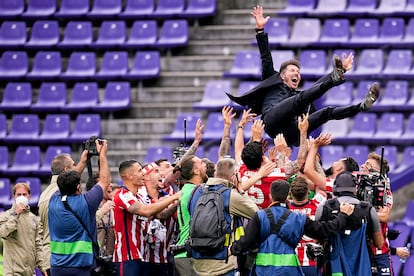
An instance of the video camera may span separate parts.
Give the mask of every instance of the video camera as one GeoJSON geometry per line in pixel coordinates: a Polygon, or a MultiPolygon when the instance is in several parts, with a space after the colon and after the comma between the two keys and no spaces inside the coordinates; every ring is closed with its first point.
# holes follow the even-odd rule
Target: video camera
{"type": "Polygon", "coordinates": [[[377,172],[371,172],[369,173],[357,173],[356,175],[357,191],[357,195],[358,199],[368,202],[375,207],[383,207],[385,203],[386,195],[386,187],[387,181],[386,177],[377,172]]]}
{"type": "Polygon", "coordinates": [[[83,146],[84,144],[84,150],[86,150],[88,151],[88,155],[92,156],[95,155],[99,155],[99,153],[98,153],[95,141],[98,141],[100,145],[101,144],[103,143],[103,140],[100,139],[96,136],[91,136],[88,140],[84,141],[83,146]]]}

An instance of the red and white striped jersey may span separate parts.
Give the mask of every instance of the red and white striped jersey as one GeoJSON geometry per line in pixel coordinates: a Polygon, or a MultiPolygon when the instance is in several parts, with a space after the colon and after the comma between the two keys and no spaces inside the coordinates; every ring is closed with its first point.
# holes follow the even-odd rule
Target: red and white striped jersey
{"type": "MultiPolygon", "coordinates": [[[[390,248],[389,249],[390,244],[388,238],[387,239],[388,231],[388,223],[386,223],[380,222],[380,224],[381,232],[384,238],[384,242],[382,248],[376,248],[373,244],[372,247],[372,252],[376,255],[385,254],[389,252],[390,248]]],[[[389,178],[387,178],[387,182],[386,195],[384,205],[391,209],[392,209],[393,203],[393,196],[391,191],[389,182],[389,178]]]]}
{"type": "Polygon", "coordinates": [[[123,187],[115,193],[113,201],[114,201],[114,228],[115,234],[114,257],[114,262],[122,262],[130,260],[144,260],[145,237],[148,227],[148,218],[143,216],[132,214],[127,211],[130,206],[137,202],[144,204],[146,204],[146,198],[138,192],[136,196],[125,187],[123,187]]]}
{"type": "MultiPolygon", "coordinates": [[[[320,204],[326,200],[326,196],[321,193],[317,193],[313,198],[304,204],[300,205],[296,205],[291,201],[289,209],[295,212],[304,214],[312,220],[315,220],[316,209],[320,204]]],[[[317,241],[305,235],[303,235],[295,250],[299,260],[301,266],[316,266],[315,261],[309,259],[306,254],[306,243],[315,243],[317,241]]]]}
{"type": "MultiPolygon", "coordinates": [[[[283,168],[275,168],[268,176],[264,177],[255,183],[247,192],[249,196],[258,207],[262,209],[266,208],[270,205],[271,201],[270,194],[270,187],[272,182],[276,180],[286,180],[286,176],[283,168]]],[[[251,170],[247,169],[246,165],[242,164],[239,169],[241,180],[243,182],[249,179],[259,171],[257,170],[251,170]]]]}

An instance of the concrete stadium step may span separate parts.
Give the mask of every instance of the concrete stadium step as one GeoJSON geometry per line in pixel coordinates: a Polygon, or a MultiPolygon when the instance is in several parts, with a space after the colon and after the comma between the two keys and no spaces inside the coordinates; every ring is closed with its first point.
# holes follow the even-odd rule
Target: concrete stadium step
{"type": "Polygon", "coordinates": [[[248,49],[251,45],[250,41],[245,39],[237,40],[232,40],[226,39],[228,40],[219,39],[221,40],[191,40],[186,50],[189,55],[224,55],[222,56],[234,55],[239,51],[248,49]]]}

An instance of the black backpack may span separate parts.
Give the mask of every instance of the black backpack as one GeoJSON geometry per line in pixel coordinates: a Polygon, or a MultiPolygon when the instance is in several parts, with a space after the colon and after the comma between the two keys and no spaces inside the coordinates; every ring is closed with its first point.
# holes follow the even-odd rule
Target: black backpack
{"type": "Polygon", "coordinates": [[[229,210],[225,208],[223,193],[230,188],[221,185],[221,187],[217,189],[213,188],[218,186],[209,186],[205,184],[194,189],[189,202],[189,208],[191,217],[190,226],[190,242],[191,248],[199,252],[204,255],[213,255],[221,249],[223,248],[226,238],[226,234],[229,234],[230,224],[226,219],[225,212],[229,213],[229,210]],[[201,190],[201,194],[193,208],[193,199],[195,194],[201,190]]]}

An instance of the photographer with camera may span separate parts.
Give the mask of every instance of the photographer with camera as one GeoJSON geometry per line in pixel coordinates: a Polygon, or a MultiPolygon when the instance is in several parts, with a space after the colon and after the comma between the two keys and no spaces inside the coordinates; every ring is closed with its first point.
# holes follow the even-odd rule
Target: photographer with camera
{"type": "Polygon", "coordinates": [[[338,175],[334,183],[333,192],[336,198],[331,199],[318,206],[315,218],[316,220],[327,221],[337,216],[340,204],[345,203],[353,204],[356,207],[354,213],[348,218],[346,226],[336,236],[329,239],[324,249],[326,262],[324,265],[324,271],[325,275],[330,275],[335,273],[347,276],[362,276],[371,275],[371,269],[370,254],[367,242],[367,238],[373,241],[376,247],[381,248],[384,240],[381,231],[377,213],[369,202],[360,201],[357,196],[357,183],[355,177],[349,172],[345,171],[338,175]]]}
{"type": "Polygon", "coordinates": [[[100,169],[99,170],[99,182],[83,195],[80,181],[81,177],[79,172],[74,170],[63,171],[57,178],[57,184],[59,188],[59,193],[54,194],[50,200],[48,218],[50,234],[51,268],[51,275],[91,275],[95,270],[99,254],[99,247],[97,243],[96,212],[103,198],[104,193],[110,184],[110,173],[107,158],[108,145],[105,140],[98,141],[96,138],[95,143],[96,151],[99,156],[100,169]]]}
{"type": "Polygon", "coordinates": [[[366,193],[361,189],[372,189],[372,199],[367,199],[372,201],[371,203],[376,210],[379,218],[381,231],[384,241],[383,246],[379,248],[373,245],[371,247],[373,255],[372,265],[373,269],[373,275],[383,276],[388,275],[393,275],[391,258],[390,245],[387,235],[388,233],[388,223],[390,214],[393,204],[393,196],[391,190],[390,181],[387,175],[389,168],[388,161],[375,152],[370,152],[366,161],[361,167],[362,172],[365,176],[359,184],[360,188],[360,197],[364,197],[366,193]]]}

